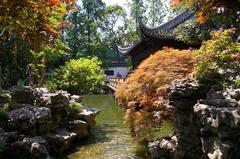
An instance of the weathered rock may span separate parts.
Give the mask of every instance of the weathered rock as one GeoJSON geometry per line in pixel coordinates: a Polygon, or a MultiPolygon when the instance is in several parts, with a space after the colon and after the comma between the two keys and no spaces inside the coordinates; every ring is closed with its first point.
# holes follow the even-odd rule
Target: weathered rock
{"type": "Polygon", "coordinates": [[[191,97],[195,95],[199,95],[199,93],[201,93],[199,89],[199,85],[198,85],[197,81],[192,78],[188,78],[190,77],[186,78],[185,78],[178,80],[173,81],[170,88],[168,89],[170,90],[168,94],[169,100],[178,99],[182,98],[183,97],[191,97]]]}
{"type": "Polygon", "coordinates": [[[211,89],[207,92],[207,98],[210,99],[225,99],[225,97],[224,97],[222,92],[220,91],[215,91],[213,88],[211,89]]]}
{"type": "Polygon", "coordinates": [[[176,150],[176,141],[172,139],[169,137],[164,137],[162,138],[158,141],[151,142],[148,144],[148,148],[150,152],[150,155],[151,159],[167,158],[166,159],[172,158],[174,150],[175,152],[176,150]]]}
{"type": "Polygon", "coordinates": [[[37,158],[42,159],[47,157],[48,155],[48,151],[45,145],[41,144],[37,142],[35,142],[31,144],[31,148],[30,151],[34,159],[36,158],[37,159],[37,158]]]}
{"type": "Polygon", "coordinates": [[[35,88],[35,90],[40,96],[44,96],[45,94],[49,94],[50,93],[48,89],[46,88],[35,88]]]}
{"type": "Polygon", "coordinates": [[[188,110],[192,108],[192,107],[196,102],[199,97],[203,96],[203,91],[199,86],[196,80],[195,80],[191,78],[183,78],[185,79],[177,80],[173,81],[170,88],[169,89],[168,97],[169,101],[169,104],[177,108],[178,109],[186,109],[188,110]]]}
{"type": "Polygon", "coordinates": [[[88,136],[89,136],[89,129],[88,131],[89,126],[87,122],[79,120],[75,120],[73,121],[69,121],[69,127],[70,131],[71,131],[77,134],[77,138],[84,138],[88,136]]]}
{"type": "Polygon", "coordinates": [[[95,118],[96,116],[100,111],[101,110],[94,108],[86,107],[79,113],[77,118],[85,121],[89,124],[90,127],[94,127],[96,124],[95,118]]]}
{"type": "Polygon", "coordinates": [[[77,134],[73,132],[68,132],[67,130],[61,129],[63,130],[59,130],[55,133],[51,133],[46,136],[51,152],[55,154],[59,154],[58,155],[63,153],[67,151],[71,145],[71,143],[77,136],[77,134]]]}
{"type": "MultiPolygon", "coordinates": [[[[0,158],[19,159],[42,159],[47,158],[49,151],[51,154],[58,155],[67,151],[71,145],[72,141],[77,138],[80,139],[89,136],[89,131],[91,127],[95,125],[95,116],[99,113],[99,109],[86,108],[80,109],[72,119],[68,117],[69,106],[70,101],[73,102],[82,101],[80,96],[71,96],[67,92],[59,91],[53,93],[44,88],[37,88],[25,87],[17,88],[17,87],[12,90],[11,94],[13,95],[13,102],[9,108],[7,123],[4,123],[4,130],[0,128],[0,149],[3,144],[4,151],[1,148],[0,154],[0,158]],[[44,138],[38,136],[40,135],[46,137],[44,138]],[[10,132],[5,132],[6,130],[10,132]],[[57,129],[57,131],[53,131],[57,129]]],[[[0,104],[9,101],[6,97],[0,95],[0,104]]]]}
{"type": "Polygon", "coordinates": [[[23,158],[34,159],[45,159],[48,157],[47,142],[43,137],[37,136],[36,137],[30,138],[25,138],[22,140],[17,141],[11,144],[12,156],[20,156],[19,158],[25,159],[23,158]]]}
{"type": "Polygon", "coordinates": [[[9,112],[8,129],[21,132],[21,133],[30,134],[43,133],[38,131],[40,128],[42,132],[47,131],[49,130],[42,130],[42,127],[40,126],[44,125],[45,129],[49,129],[43,124],[47,124],[51,123],[51,112],[49,108],[42,107],[40,108],[31,106],[27,106],[17,109],[13,110],[9,112]]]}
{"type": "Polygon", "coordinates": [[[36,98],[40,96],[41,95],[37,93],[39,92],[37,92],[32,88],[28,86],[23,86],[25,87],[16,87],[11,90],[11,92],[12,100],[17,103],[27,104],[34,105],[36,98]]]}
{"type": "Polygon", "coordinates": [[[203,92],[199,86],[196,80],[195,80],[191,78],[185,78],[183,79],[174,81],[171,86],[169,90],[170,90],[168,94],[170,104],[175,107],[176,110],[175,115],[175,120],[176,122],[174,126],[174,132],[176,136],[177,139],[176,148],[179,152],[183,151],[184,152],[190,152],[192,148],[192,145],[197,145],[201,143],[199,136],[200,128],[200,124],[198,123],[198,119],[195,115],[194,117],[193,106],[197,103],[197,99],[202,96],[203,96],[203,92]]]}
{"type": "Polygon", "coordinates": [[[2,129],[0,129],[0,145],[8,145],[15,141],[16,141],[22,138],[24,136],[19,136],[17,132],[6,132],[2,129]]]}
{"type": "Polygon", "coordinates": [[[50,96],[51,100],[51,106],[55,108],[59,108],[67,106],[69,104],[70,96],[69,94],[63,91],[61,92],[60,92],[50,96]]]}
{"type": "Polygon", "coordinates": [[[230,139],[221,140],[221,139],[217,137],[212,137],[214,138],[202,138],[202,142],[203,152],[206,153],[209,159],[238,159],[240,158],[239,147],[239,141],[230,139]]]}
{"type": "Polygon", "coordinates": [[[227,99],[202,99],[200,100],[199,101],[200,104],[210,105],[212,106],[221,108],[222,107],[228,108],[229,106],[229,108],[232,107],[237,107],[240,105],[235,101],[227,99]]]}
{"type": "Polygon", "coordinates": [[[10,94],[6,93],[0,93],[0,103],[10,103],[11,99],[11,98],[10,94]]]}
{"type": "Polygon", "coordinates": [[[240,89],[227,89],[226,94],[227,94],[231,97],[230,98],[237,100],[235,101],[240,101],[240,89]]]}
{"type": "MultiPolygon", "coordinates": [[[[231,88],[225,90],[217,85],[209,85],[204,88],[201,88],[194,79],[188,78],[174,81],[168,92],[169,104],[175,107],[175,118],[174,133],[175,137],[170,139],[165,138],[149,146],[150,151],[155,155],[152,156],[159,156],[154,158],[160,158],[164,155],[171,159],[181,159],[185,158],[204,159],[240,159],[240,139],[239,141],[240,133],[240,90],[231,88]]],[[[231,74],[224,73],[224,76],[230,77],[233,75],[231,74]]]]}
{"type": "Polygon", "coordinates": [[[82,102],[82,97],[77,95],[72,95],[71,98],[71,100],[79,103],[82,102]]]}
{"type": "Polygon", "coordinates": [[[61,91],[57,93],[48,93],[44,94],[37,100],[36,105],[38,105],[40,107],[47,107],[53,109],[63,108],[67,106],[69,104],[70,96],[69,94],[63,91],[61,91]]]}
{"type": "MultiPolygon", "coordinates": [[[[194,107],[195,115],[199,117],[202,127],[201,130],[201,141],[202,145],[203,153],[207,154],[208,158],[213,159],[236,159],[240,158],[240,154],[239,152],[240,146],[240,142],[238,139],[240,135],[240,105],[237,101],[238,97],[237,96],[237,90],[232,89],[228,89],[224,92],[219,92],[219,98],[214,98],[217,96],[211,96],[206,99],[200,100],[194,107]],[[224,98],[221,97],[224,95],[224,98]]],[[[217,93],[213,90],[209,90],[213,93],[217,93]]]]}
{"type": "Polygon", "coordinates": [[[233,80],[236,75],[237,75],[237,72],[235,70],[229,69],[220,69],[219,68],[218,73],[223,80],[233,80]]]}
{"type": "Polygon", "coordinates": [[[204,127],[208,128],[220,137],[232,137],[240,135],[240,107],[228,107],[230,106],[224,107],[216,107],[199,103],[194,106],[194,112],[199,116],[204,127]],[[225,131],[227,130],[232,130],[230,131],[225,131]]]}

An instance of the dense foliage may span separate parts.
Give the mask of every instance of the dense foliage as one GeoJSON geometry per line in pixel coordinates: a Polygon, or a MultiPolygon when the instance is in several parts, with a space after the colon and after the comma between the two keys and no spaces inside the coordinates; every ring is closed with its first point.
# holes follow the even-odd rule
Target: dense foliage
{"type": "MultiPolygon", "coordinates": [[[[146,124],[142,124],[146,120],[147,116],[153,116],[148,113],[149,111],[158,110],[161,112],[161,116],[169,117],[167,105],[165,101],[167,93],[167,88],[171,82],[175,79],[181,78],[186,76],[193,72],[194,58],[191,51],[185,50],[179,51],[181,50],[171,49],[168,48],[157,52],[141,63],[139,67],[129,76],[123,84],[119,86],[116,95],[117,100],[126,107],[127,111],[126,116],[126,120],[130,122],[131,127],[135,133],[142,132],[144,130],[148,132],[150,130],[146,128],[146,124]],[[139,111],[135,111],[136,107],[140,107],[144,107],[139,111]],[[132,102],[136,102],[138,104],[132,104],[132,102]]],[[[152,128],[148,124],[147,128],[152,128]]],[[[149,124],[152,123],[148,121],[149,124]]]]}
{"type": "Polygon", "coordinates": [[[1,78],[4,80],[3,85],[6,87],[17,84],[17,80],[29,81],[28,83],[32,85],[39,85],[43,82],[45,70],[46,59],[47,53],[42,51],[42,50],[46,44],[53,44],[55,39],[59,34],[59,30],[63,28],[62,22],[64,18],[68,11],[72,9],[76,1],[72,0],[63,1],[57,0],[52,0],[48,1],[46,0],[25,0],[21,1],[13,0],[5,0],[0,2],[0,11],[1,9],[0,18],[0,52],[1,60],[0,66],[2,69],[1,78]]]}
{"type": "MultiPolygon", "coordinates": [[[[221,70],[227,71],[225,70],[230,70],[235,72],[238,73],[240,72],[240,43],[236,42],[232,35],[234,35],[236,30],[234,29],[229,29],[225,30],[221,29],[219,31],[215,31],[211,33],[211,39],[207,41],[203,42],[201,47],[198,51],[198,61],[195,67],[195,72],[196,78],[203,82],[214,80],[217,80],[217,76],[221,70]]],[[[221,80],[228,80],[226,79],[218,79],[221,80]]]]}
{"type": "Polygon", "coordinates": [[[200,25],[196,23],[195,19],[191,19],[185,22],[186,23],[181,24],[175,28],[173,32],[176,37],[181,40],[187,43],[197,45],[195,46],[200,46],[202,41],[208,40],[210,38],[209,36],[209,32],[214,28],[218,28],[215,26],[213,27],[212,25],[210,28],[210,25],[205,23],[200,25]]]}
{"type": "Polygon", "coordinates": [[[101,90],[101,85],[103,85],[103,79],[105,75],[101,70],[101,66],[100,68],[101,62],[96,58],[92,58],[88,59],[84,58],[80,58],[75,60],[73,59],[67,62],[66,63],[59,71],[56,75],[57,82],[60,88],[64,89],[74,94],[84,94],[99,93],[101,90]]]}
{"type": "Polygon", "coordinates": [[[200,24],[205,23],[210,20],[210,21],[214,20],[216,24],[217,23],[220,22],[222,26],[224,26],[228,27],[233,26],[239,29],[240,26],[238,20],[239,22],[240,17],[239,14],[240,6],[240,2],[237,0],[230,0],[232,1],[226,0],[170,0],[170,2],[174,5],[178,5],[196,7],[197,5],[200,7],[197,13],[197,20],[200,24]]]}

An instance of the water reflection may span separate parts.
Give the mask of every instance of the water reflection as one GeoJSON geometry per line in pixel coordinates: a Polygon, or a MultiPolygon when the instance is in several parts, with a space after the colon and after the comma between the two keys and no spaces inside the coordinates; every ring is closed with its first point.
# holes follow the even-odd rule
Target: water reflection
{"type": "Polygon", "coordinates": [[[87,140],[83,141],[81,145],[77,147],[77,149],[69,155],[68,154],[67,159],[145,159],[148,157],[144,156],[144,149],[141,145],[137,145],[132,141],[128,127],[123,121],[123,111],[116,105],[114,100],[111,95],[93,95],[89,96],[84,96],[83,103],[96,107],[102,110],[96,119],[97,123],[96,128],[92,130],[92,136],[87,140]]]}

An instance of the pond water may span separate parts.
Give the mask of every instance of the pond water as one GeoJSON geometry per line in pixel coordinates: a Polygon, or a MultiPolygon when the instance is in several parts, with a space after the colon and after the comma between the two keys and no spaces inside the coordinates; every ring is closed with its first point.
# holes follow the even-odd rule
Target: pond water
{"type": "MultiPolygon", "coordinates": [[[[110,95],[93,95],[89,96],[84,96],[82,102],[93,107],[98,108],[102,111],[100,113],[96,119],[97,125],[92,131],[92,136],[82,145],[78,146],[74,152],[67,156],[67,159],[143,159],[147,158],[143,154],[143,147],[135,144],[131,138],[129,129],[127,125],[123,121],[123,112],[116,104],[112,96],[110,95]]],[[[157,136],[167,135],[171,133],[172,128],[171,123],[165,122],[162,127],[159,135],[157,136]]]]}

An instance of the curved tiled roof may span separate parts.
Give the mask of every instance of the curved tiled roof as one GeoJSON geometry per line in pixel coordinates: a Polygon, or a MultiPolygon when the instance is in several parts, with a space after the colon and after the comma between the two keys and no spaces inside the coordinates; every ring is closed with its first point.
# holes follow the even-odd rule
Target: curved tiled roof
{"type": "Polygon", "coordinates": [[[123,54],[127,54],[136,47],[138,47],[138,45],[141,45],[141,41],[145,38],[151,38],[167,40],[174,40],[179,41],[172,33],[173,29],[177,27],[180,24],[193,17],[194,13],[195,12],[189,11],[188,10],[183,12],[171,20],[158,27],[152,28],[147,27],[145,24],[144,25],[140,19],[139,24],[139,28],[142,35],[143,35],[141,40],[136,43],[126,47],[118,47],[120,53],[121,52],[123,54]]]}

